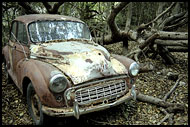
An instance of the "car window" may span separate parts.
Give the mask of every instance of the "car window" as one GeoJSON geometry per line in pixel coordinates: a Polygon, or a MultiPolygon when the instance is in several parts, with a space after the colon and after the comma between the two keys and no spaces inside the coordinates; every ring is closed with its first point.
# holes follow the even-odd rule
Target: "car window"
{"type": "Polygon", "coordinates": [[[29,25],[29,31],[30,37],[33,42],[43,42],[55,40],[59,40],[72,39],[70,38],[77,39],[90,39],[90,32],[86,24],[80,23],[81,22],[65,21],[37,21],[39,22],[34,22],[29,25]]]}
{"type": "Polygon", "coordinates": [[[28,39],[27,41],[27,35],[25,26],[22,22],[18,22],[18,34],[17,38],[21,43],[26,44],[27,44],[28,39]]]}
{"type": "MultiPolygon", "coordinates": [[[[17,22],[14,22],[12,26],[11,32],[16,36],[16,28],[17,22]]],[[[11,34],[11,38],[9,38],[13,41],[15,41],[15,37],[11,34]]]]}

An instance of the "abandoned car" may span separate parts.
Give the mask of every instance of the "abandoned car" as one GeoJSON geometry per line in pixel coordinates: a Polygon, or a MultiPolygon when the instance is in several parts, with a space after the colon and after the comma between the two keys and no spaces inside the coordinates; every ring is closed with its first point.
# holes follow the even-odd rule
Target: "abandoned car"
{"type": "Polygon", "coordinates": [[[136,99],[135,80],[139,71],[139,65],[134,61],[124,56],[109,53],[105,48],[93,41],[88,27],[84,22],[76,18],[62,15],[38,14],[34,14],[30,15],[18,16],[12,23],[9,41],[2,51],[2,55],[4,59],[4,64],[8,81],[11,79],[16,85],[24,96],[26,96],[29,113],[31,116],[35,124],[43,124],[45,115],[46,116],[62,117],[75,116],[78,120],[80,115],[84,114],[109,108],[125,102],[131,99],[136,99]]]}

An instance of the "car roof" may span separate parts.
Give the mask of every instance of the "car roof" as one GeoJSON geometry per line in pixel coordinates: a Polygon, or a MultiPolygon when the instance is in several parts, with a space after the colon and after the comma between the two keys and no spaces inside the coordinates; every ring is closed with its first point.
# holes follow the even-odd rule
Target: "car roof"
{"type": "Polygon", "coordinates": [[[24,23],[28,24],[35,21],[50,20],[63,20],[72,21],[76,21],[84,23],[84,22],[79,19],[76,19],[78,18],[63,15],[51,14],[32,14],[28,15],[19,16],[14,20],[16,21],[20,21],[24,23]]]}

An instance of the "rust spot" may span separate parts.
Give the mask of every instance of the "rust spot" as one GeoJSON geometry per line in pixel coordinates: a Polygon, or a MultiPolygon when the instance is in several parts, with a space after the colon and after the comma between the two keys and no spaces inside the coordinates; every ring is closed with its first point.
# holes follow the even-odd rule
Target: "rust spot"
{"type": "Polygon", "coordinates": [[[58,58],[62,58],[60,54],[61,53],[55,50],[49,50],[47,49],[45,50],[51,52],[53,56],[58,58]]]}
{"type": "Polygon", "coordinates": [[[91,63],[92,63],[94,62],[90,59],[86,59],[85,61],[91,63]]]}
{"type": "Polygon", "coordinates": [[[48,98],[47,95],[43,95],[45,96],[42,96],[43,100],[46,102],[48,102],[48,98]]]}
{"type": "Polygon", "coordinates": [[[73,54],[73,52],[59,52],[60,54],[65,55],[73,54]]]}

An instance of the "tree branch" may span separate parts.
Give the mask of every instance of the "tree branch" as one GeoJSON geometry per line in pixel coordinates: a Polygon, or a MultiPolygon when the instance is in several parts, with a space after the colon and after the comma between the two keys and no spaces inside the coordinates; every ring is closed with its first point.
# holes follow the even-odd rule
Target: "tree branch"
{"type": "Polygon", "coordinates": [[[59,3],[55,3],[53,7],[51,12],[53,13],[51,14],[57,14],[58,12],[58,8],[59,10],[60,6],[64,4],[64,2],[57,2],[59,3]]]}
{"type": "Polygon", "coordinates": [[[177,110],[183,110],[183,112],[185,108],[185,104],[177,103],[172,103],[166,102],[158,98],[152,96],[144,95],[140,93],[137,95],[137,100],[144,102],[145,102],[157,105],[163,107],[167,108],[170,112],[177,110]]]}
{"type": "Polygon", "coordinates": [[[137,29],[138,32],[141,32],[142,30],[147,28],[147,27],[155,22],[164,15],[168,12],[170,11],[168,10],[170,10],[174,7],[176,3],[174,1],[167,9],[160,14],[153,20],[150,22],[146,24],[141,24],[137,29]]]}
{"type": "Polygon", "coordinates": [[[112,7],[112,9],[110,15],[108,17],[107,21],[112,34],[111,33],[111,38],[114,39],[116,39],[116,37],[120,36],[120,31],[116,23],[115,22],[115,18],[117,15],[129,2],[123,2],[119,3],[116,7],[112,7]]]}
{"type": "Polygon", "coordinates": [[[58,2],[53,5],[53,7],[47,2],[42,2],[44,6],[49,14],[58,14],[58,11],[59,7],[65,2],[58,2]]]}
{"type": "Polygon", "coordinates": [[[186,12],[184,12],[177,14],[173,15],[168,18],[165,19],[159,27],[159,29],[163,29],[165,25],[166,26],[167,25],[172,21],[181,17],[185,15],[186,12]]]}
{"type": "Polygon", "coordinates": [[[179,84],[179,82],[181,79],[180,77],[176,82],[175,84],[169,92],[164,96],[163,100],[166,101],[166,99],[168,99],[171,94],[172,94],[179,84]]]}
{"type": "Polygon", "coordinates": [[[39,12],[31,8],[31,6],[26,2],[19,2],[17,3],[25,9],[25,13],[28,14],[39,14],[39,12]]]}

